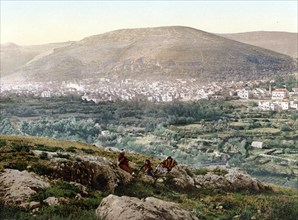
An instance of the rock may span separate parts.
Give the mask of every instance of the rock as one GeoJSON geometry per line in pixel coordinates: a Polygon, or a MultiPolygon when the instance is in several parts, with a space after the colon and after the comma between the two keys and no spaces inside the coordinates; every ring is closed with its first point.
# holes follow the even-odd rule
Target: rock
{"type": "Polygon", "coordinates": [[[58,198],[54,197],[48,197],[47,199],[43,200],[43,203],[48,206],[52,206],[59,205],[59,201],[58,198]]]}
{"type": "Polygon", "coordinates": [[[70,182],[68,183],[74,186],[80,190],[80,194],[84,196],[88,196],[89,194],[87,191],[87,187],[79,183],[74,182],[70,182]]]}
{"type": "Polygon", "coordinates": [[[143,174],[139,176],[139,179],[144,182],[152,184],[154,184],[154,178],[151,176],[144,174],[143,174]]]}
{"type": "Polygon", "coordinates": [[[191,220],[195,220],[199,219],[189,212],[179,207],[176,203],[164,201],[153,197],[148,197],[142,200],[135,197],[130,197],[124,196],[120,197],[113,195],[109,195],[103,199],[96,211],[96,215],[98,219],[109,220],[123,220],[127,219],[132,220],[151,220],[155,219],[164,220],[178,220],[184,219],[191,220]]]}
{"type": "Polygon", "coordinates": [[[32,210],[32,213],[36,213],[39,212],[39,208],[36,208],[32,210]]]}
{"type": "Polygon", "coordinates": [[[271,188],[267,186],[258,180],[252,177],[244,171],[238,168],[233,168],[231,169],[227,169],[228,173],[224,176],[217,175],[210,172],[205,175],[197,175],[194,177],[194,181],[197,188],[218,189],[223,189],[227,191],[233,191],[243,189],[247,189],[255,191],[259,191],[271,188]]]}
{"type": "Polygon", "coordinates": [[[77,193],[75,197],[76,200],[81,200],[83,197],[82,198],[81,194],[77,193]]]}
{"type": "Polygon", "coordinates": [[[194,179],[190,176],[189,176],[184,167],[180,166],[176,166],[170,171],[169,176],[169,183],[174,185],[177,187],[184,189],[188,189],[194,187],[194,179]]]}
{"type": "Polygon", "coordinates": [[[29,203],[29,208],[32,210],[40,207],[40,202],[32,201],[29,203]]]}
{"type": "Polygon", "coordinates": [[[89,187],[91,186],[96,189],[103,191],[108,191],[113,192],[116,187],[120,184],[127,184],[131,182],[133,178],[130,174],[126,172],[119,168],[116,164],[105,158],[98,156],[86,155],[84,156],[75,156],[75,160],[69,160],[64,163],[57,164],[57,167],[53,173],[53,178],[60,178],[66,181],[73,181],[89,187]]]}
{"type": "Polygon", "coordinates": [[[252,177],[243,170],[239,168],[232,168],[234,169],[229,169],[228,175],[227,173],[225,176],[226,180],[231,183],[232,187],[234,190],[243,189],[248,189],[256,191],[260,191],[268,189],[270,189],[271,188],[265,185],[261,182],[255,178],[252,177]]]}
{"type": "Polygon", "coordinates": [[[43,200],[43,203],[48,206],[54,206],[62,204],[65,204],[69,201],[66,198],[62,197],[57,198],[55,197],[48,197],[47,199],[43,200]]]}
{"type": "Polygon", "coordinates": [[[35,194],[38,190],[49,187],[51,185],[47,181],[34,173],[26,171],[22,171],[11,169],[5,169],[0,175],[0,198],[4,203],[5,205],[14,206],[22,206],[21,204],[28,201],[32,194],[35,194]]]}

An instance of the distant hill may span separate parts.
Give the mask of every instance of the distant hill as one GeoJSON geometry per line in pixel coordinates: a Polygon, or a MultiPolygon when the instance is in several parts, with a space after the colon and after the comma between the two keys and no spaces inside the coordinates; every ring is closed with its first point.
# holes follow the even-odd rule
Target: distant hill
{"type": "Polygon", "coordinates": [[[1,44],[1,76],[9,75],[25,65],[29,62],[35,59],[37,59],[50,53],[51,53],[54,48],[56,48],[68,45],[72,42],[64,42],[62,43],[54,43],[41,45],[23,46],[22,46],[12,43],[1,44]]]}
{"type": "Polygon", "coordinates": [[[25,65],[7,78],[11,80],[42,81],[58,81],[101,77],[126,78],[152,78],[156,79],[161,78],[195,78],[199,79],[203,82],[214,80],[237,80],[258,79],[279,74],[287,74],[297,68],[295,62],[291,57],[261,48],[242,43],[202,31],[187,27],[176,27],[167,27],[132,29],[127,29],[119,30],[89,37],[82,40],[63,47],[57,48],[47,55],[38,58],[25,65]]]}
{"type": "Polygon", "coordinates": [[[280,53],[296,58],[298,58],[298,33],[280,32],[260,31],[256,31],[258,32],[250,32],[230,34],[220,34],[220,36],[226,37],[226,38],[249,44],[260,47],[264,48],[280,53]]]}

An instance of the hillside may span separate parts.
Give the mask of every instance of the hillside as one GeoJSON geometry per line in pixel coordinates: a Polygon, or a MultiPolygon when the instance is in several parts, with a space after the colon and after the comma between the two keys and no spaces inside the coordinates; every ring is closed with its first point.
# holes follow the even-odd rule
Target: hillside
{"type": "Polygon", "coordinates": [[[241,43],[202,31],[186,27],[161,27],[157,28],[125,29],[106,33],[89,37],[64,47],[58,48],[51,53],[47,55],[28,63],[23,68],[6,78],[8,80],[45,81],[60,81],[76,79],[81,79],[101,77],[116,78],[152,78],[156,79],[161,78],[195,78],[199,79],[203,82],[215,80],[233,80],[258,79],[274,75],[286,74],[296,69],[296,64],[291,57],[253,46],[241,43]]]}
{"type": "MultiPolygon", "coordinates": [[[[149,176],[139,173],[137,177],[132,176],[119,168],[116,164],[118,153],[110,150],[76,142],[67,142],[44,138],[0,135],[0,219],[123,219],[128,218],[136,220],[147,219],[220,219],[285,219],[295,219],[297,215],[297,191],[273,186],[267,186],[238,169],[194,169],[179,165],[175,167],[165,176],[161,176],[155,181],[149,176]]],[[[127,155],[133,168],[138,169],[147,157],[138,154],[128,153],[127,155]]],[[[151,157],[154,168],[160,161],[151,157]]]]}
{"type": "Polygon", "coordinates": [[[237,41],[248,44],[263,48],[270,50],[290,56],[296,58],[298,58],[298,33],[280,32],[261,31],[257,31],[255,32],[250,32],[230,34],[220,34],[220,36],[237,41]]]}
{"type": "Polygon", "coordinates": [[[3,44],[2,43],[0,47],[1,49],[1,66],[0,64],[1,69],[0,71],[1,77],[8,75],[14,72],[23,67],[27,64],[31,62],[35,59],[39,59],[43,56],[50,54],[53,50],[55,48],[62,47],[70,44],[72,42],[64,42],[62,43],[56,43],[40,45],[24,46],[17,45],[12,43],[3,44]]]}

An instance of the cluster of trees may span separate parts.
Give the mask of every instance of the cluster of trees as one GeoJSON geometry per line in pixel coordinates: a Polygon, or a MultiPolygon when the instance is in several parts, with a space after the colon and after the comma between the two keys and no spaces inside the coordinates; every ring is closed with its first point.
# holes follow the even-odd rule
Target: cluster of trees
{"type": "MultiPolygon", "coordinates": [[[[61,139],[80,140],[89,143],[93,143],[97,141],[102,130],[108,129],[110,125],[117,126],[131,126],[143,128],[148,132],[153,132],[159,126],[164,126],[172,124],[186,124],[203,119],[208,120],[215,120],[219,118],[223,115],[223,111],[217,106],[215,106],[205,101],[190,103],[166,103],[136,102],[127,102],[123,101],[115,102],[105,102],[97,104],[90,102],[83,101],[78,97],[71,96],[68,100],[66,97],[42,99],[34,97],[13,97],[9,99],[1,100],[1,104],[3,107],[0,122],[0,133],[11,134],[16,134],[51,137],[61,139]]],[[[115,137],[106,140],[113,141],[115,137]]]]}
{"type": "Polygon", "coordinates": [[[60,139],[84,141],[88,143],[92,144],[97,137],[100,133],[101,127],[97,124],[91,119],[79,119],[79,120],[74,117],[66,118],[59,120],[50,120],[46,118],[43,118],[37,121],[22,121],[20,124],[20,132],[23,134],[34,136],[52,137],[55,138],[60,139]]]}

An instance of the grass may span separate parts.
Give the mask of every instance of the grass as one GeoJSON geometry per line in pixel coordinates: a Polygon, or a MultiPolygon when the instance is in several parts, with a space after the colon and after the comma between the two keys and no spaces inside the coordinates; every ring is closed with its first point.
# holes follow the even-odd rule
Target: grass
{"type": "Polygon", "coordinates": [[[247,133],[256,134],[268,134],[275,135],[279,133],[280,133],[280,129],[272,128],[255,128],[253,129],[244,131],[247,133]]]}
{"type": "Polygon", "coordinates": [[[185,125],[173,126],[176,128],[182,130],[192,130],[201,129],[202,127],[202,125],[200,124],[188,124],[190,125],[185,125]]]}
{"type": "MultiPolygon", "coordinates": [[[[162,183],[150,184],[137,179],[126,185],[120,185],[115,189],[114,194],[121,196],[123,195],[143,198],[151,196],[165,200],[175,202],[185,209],[191,211],[200,219],[210,220],[217,219],[232,219],[237,216],[241,219],[250,219],[255,216],[258,219],[284,219],[285,215],[289,219],[295,219],[298,215],[298,191],[274,186],[273,191],[266,191],[261,193],[257,193],[249,191],[227,192],[221,190],[199,189],[192,187],[185,190],[171,185],[170,176],[162,183]]],[[[28,210],[24,210],[19,208],[7,207],[0,203],[0,219],[91,219],[96,219],[95,210],[98,206],[103,198],[109,194],[107,192],[95,190],[91,187],[88,188],[88,195],[84,195],[80,200],[74,199],[78,193],[83,194],[79,188],[69,182],[56,180],[51,182],[51,187],[41,190],[30,199],[33,201],[40,201],[42,205],[39,211],[34,218],[28,210]],[[51,196],[67,198],[69,203],[51,207],[43,206],[43,200],[51,196]]],[[[7,166],[8,164],[10,168],[25,169],[30,166],[33,171],[40,175],[48,175],[53,171],[49,160],[45,155],[49,152],[47,149],[56,149],[64,155],[67,152],[75,152],[78,154],[91,154],[103,156],[115,161],[117,160],[118,153],[104,151],[93,146],[84,144],[64,141],[57,141],[46,138],[37,138],[10,136],[0,135],[0,139],[5,144],[0,148],[1,156],[0,164],[7,166]],[[43,149],[44,156],[35,157],[30,151],[37,148],[43,149]]],[[[143,155],[127,153],[127,157],[137,165],[139,168],[148,157],[143,155]]],[[[208,172],[224,176],[226,172],[219,169],[210,170],[205,168],[195,170],[195,175],[204,175],[208,172]]],[[[149,158],[155,167],[160,161],[155,158],[149,158]]]]}
{"type": "Polygon", "coordinates": [[[235,127],[245,127],[251,125],[249,123],[241,122],[232,122],[231,121],[230,126],[235,127]]]}

